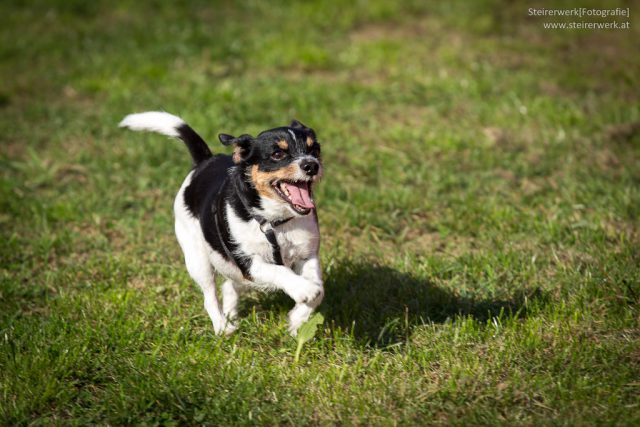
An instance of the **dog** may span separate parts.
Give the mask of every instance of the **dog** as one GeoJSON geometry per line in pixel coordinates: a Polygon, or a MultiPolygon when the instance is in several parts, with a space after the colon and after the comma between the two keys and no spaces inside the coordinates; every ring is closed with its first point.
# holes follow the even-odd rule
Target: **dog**
{"type": "Polygon", "coordinates": [[[222,133],[217,136],[224,146],[233,146],[233,155],[213,154],[204,140],[183,119],[165,112],[145,112],[126,116],[118,126],[132,130],[154,132],[182,140],[190,152],[193,164],[178,192],[174,202],[175,232],[183,253],[188,273],[204,293],[204,306],[211,320],[216,334],[229,334],[237,330],[237,304],[242,292],[253,287],[262,290],[282,290],[296,302],[288,316],[290,333],[295,336],[300,325],[304,323],[321,302],[324,296],[321,266],[318,254],[320,241],[318,219],[313,194],[313,187],[323,175],[320,147],[314,130],[294,119],[289,126],[265,130],[255,137],[245,134],[236,137],[222,133]],[[221,288],[222,307],[216,295],[215,273],[226,278],[221,288]]]}

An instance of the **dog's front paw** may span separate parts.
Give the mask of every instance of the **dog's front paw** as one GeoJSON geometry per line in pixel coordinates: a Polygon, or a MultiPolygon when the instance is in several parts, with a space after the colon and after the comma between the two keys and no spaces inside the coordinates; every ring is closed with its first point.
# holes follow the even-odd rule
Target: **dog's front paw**
{"type": "Polygon", "coordinates": [[[298,329],[303,323],[307,321],[315,309],[305,304],[296,304],[294,308],[288,313],[288,317],[289,323],[288,330],[291,335],[295,337],[297,334],[298,329]]]}
{"type": "Polygon", "coordinates": [[[224,321],[216,322],[213,323],[214,333],[217,335],[229,335],[236,331],[238,327],[236,323],[228,320],[224,321]]]}
{"type": "Polygon", "coordinates": [[[226,335],[230,335],[235,332],[238,328],[238,324],[237,326],[236,322],[227,322],[222,332],[222,334],[226,335]]]}
{"type": "Polygon", "coordinates": [[[310,281],[305,281],[291,288],[289,294],[294,301],[299,304],[311,304],[318,300],[322,299],[324,292],[323,287],[317,284],[310,281]]]}

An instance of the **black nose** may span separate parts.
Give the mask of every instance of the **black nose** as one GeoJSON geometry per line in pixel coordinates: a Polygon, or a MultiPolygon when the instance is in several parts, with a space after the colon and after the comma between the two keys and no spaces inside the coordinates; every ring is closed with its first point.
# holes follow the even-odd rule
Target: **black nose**
{"type": "Polygon", "coordinates": [[[317,174],[319,170],[319,165],[317,161],[315,160],[305,160],[301,162],[300,167],[304,170],[307,175],[312,176],[317,175],[317,174]]]}

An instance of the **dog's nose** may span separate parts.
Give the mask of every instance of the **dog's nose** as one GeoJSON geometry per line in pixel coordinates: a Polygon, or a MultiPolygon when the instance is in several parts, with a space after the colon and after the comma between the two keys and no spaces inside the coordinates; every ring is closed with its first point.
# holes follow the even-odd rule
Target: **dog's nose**
{"type": "Polygon", "coordinates": [[[305,172],[308,176],[312,176],[317,175],[319,169],[319,165],[317,161],[313,160],[305,160],[301,162],[300,166],[305,172]]]}

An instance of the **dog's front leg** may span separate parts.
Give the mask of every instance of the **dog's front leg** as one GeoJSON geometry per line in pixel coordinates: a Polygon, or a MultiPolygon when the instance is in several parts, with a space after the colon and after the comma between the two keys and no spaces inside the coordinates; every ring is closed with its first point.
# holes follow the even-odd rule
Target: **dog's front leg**
{"type": "MultiPolygon", "coordinates": [[[[324,288],[319,297],[307,303],[297,303],[292,310],[288,313],[289,323],[289,332],[295,336],[300,325],[309,319],[314,310],[322,301],[324,293],[324,288]]],[[[296,262],[293,267],[294,271],[307,279],[323,288],[322,276],[322,272],[318,256],[314,256],[308,259],[296,262]]]]}
{"type": "Polygon", "coordinates": [[[312,304],[316,304],[316,300],[321,300],[323,294],[322,281],[315,278],[308,278],[302,275],[299,275],[287,267],[266,262],[262,257],[256,256],[252,258],[250,271],[253,281],[259,285],[281,289],[297,303],[312,304]]]}
{"type": "Polygon", "coordinates": [[[317,256],[313,256],[308,259],[300,260],[294,263],[293,268],[294,272],[311,281],[318,284],[320,286],[322,286],[322,272],[319,260],[317,256]]]}
{"type": "Polygon", "coordinates": [[[295,336],[300,325],[306,321],[314,310],[321,302],[324,294],[320,264],[318,258],[314,256],[310,259],[297,262],[295,266],[296,272],[284,266],[268,263],[259,257],[254,257],[250,271],[254,281],[265,286],[274,286],[285,291],[296,303],[295,307],[288,313],[289,323],[289,332],[295,336]]]}

